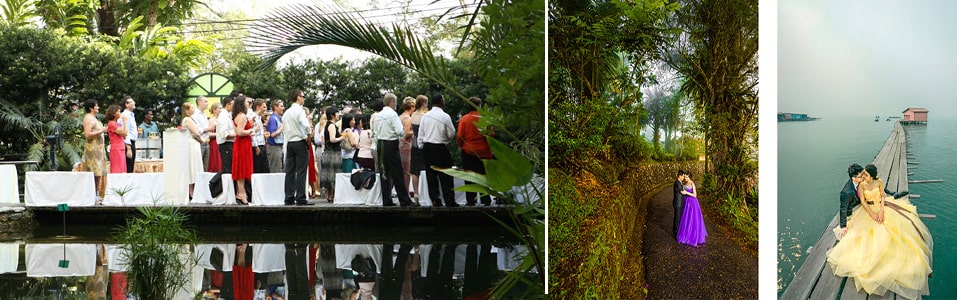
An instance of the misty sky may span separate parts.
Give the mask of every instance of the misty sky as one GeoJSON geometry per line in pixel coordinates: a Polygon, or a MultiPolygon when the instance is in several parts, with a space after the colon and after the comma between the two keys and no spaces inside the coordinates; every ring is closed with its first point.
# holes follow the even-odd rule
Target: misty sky
{"type": "Polygon", "coordinates": [[[923,107],[929,109],[931,120],[936,115],[957,116],[957,12],[957,1],[873,1],[783,0],[778,2],[778,112],[802,112],[822,117],[898,115],[908,107],[923,107]]]}

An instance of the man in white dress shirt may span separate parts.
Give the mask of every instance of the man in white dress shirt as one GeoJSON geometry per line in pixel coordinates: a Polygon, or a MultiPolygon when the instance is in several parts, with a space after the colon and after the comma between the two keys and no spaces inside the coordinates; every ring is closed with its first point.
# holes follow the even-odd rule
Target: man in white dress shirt
{"type": "MultiPolygon", "coordinates": [[[[208,120],[205,113],[208,105],[208,100],[203,96],[199,96],[195,99],[197,108],[191,117],[196,124],[198,129],[201,133],[201,138],[208,141],[210,129],[208,120]]],[[[203,170],[208,171],[209,155],[209,147],[208,143],[201,143],[201,155],[203,162],[203,170]]]]}
{"type": "Polygon", "coordinates": [[[419,129],[418,145],[422,145],[424,159],[426,167],[426,178],[428,183],[429,195],[434,206],[442,206],[443,199],[446,207],[457,207],[453,190],[453,178],[449,175],[432,169],[432,165],[441,168],[452,168],[452,159],[447,144],[456,137],[456,129],[449,115],[444,110],[444,97],[439,94],[434,94],[431,99],[432,109],[422,117],[419,129]]]}
{"type": "Polygon", "coordinates": [[[411,139],[411,134],[405,135],[402,124],[395,110],[396,104],[396,95],[389,93],[383,97],[383,109],[378,113],[374,114],[371,122],[377,143],[377,151],[379,158],[377,163],[381,168],[383,206],[396,206],[392,200],[391,195],[394,184],[401,207],[413,205],[406,186],[403,186],[404,179],[399,150],[399,139],[411,139]]]}
{"type": "Polygon", "coordinates": [[[133,111],[135,108],[135,101],[129,96],[124,96],[120,102],[125,109],[121,115],[127,118],[129,121],[126,125],[128,133],[125,140],[125,143],[130,146],[127,150],[126,157],[127,173],[133,173],[135,160],[136,150],[135,142],[138,138],[138,128],[133,111]]]}
{"type": "Polygon", "coordinates": [[[302,106],[305,100],[303,92],[297,89],[290,92],[290,98],[292,102],[289,108],[285,110],[282,120],[283,131],[286,139],[285,174],[285,180],[284,184],[285,192],[284,205],[309,205],[306,190],[307,171],[308,161],[308,135],[312,130],[311,125],[302,106]]]}
{"type": "Polygon", "coordinates": [[[234,99],[232,96],[228,96],[222,99],[223,108],[217,117],[217,130],[216,128],[217,141],[221,158],[222,168],[221,172],[226,173],[231,173],[231,169],[233,146],[236,134],[232,116],[233,103],[234,99]]]}

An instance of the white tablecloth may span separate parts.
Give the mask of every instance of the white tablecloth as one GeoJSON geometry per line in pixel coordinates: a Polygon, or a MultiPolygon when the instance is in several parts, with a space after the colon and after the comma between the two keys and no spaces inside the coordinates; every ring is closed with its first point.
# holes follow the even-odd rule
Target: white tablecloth
{"type": "Polygon", "coordinates": [[[71,276],[89,276],[95,274],[96,248],[96,244],[26,244],[26,265],[28,277],[48,277],[71,276]],[[65,259],[69,261],[69,268],[58,268],[59,261],[65,259]]]}
{"type": "Polygon", "coordinates": [[[19,195],[18,176],[16,166],[14,165],[0,165],[0,203],[9,203],[20,204],[19,195]]]}
{"type": "Polygon", "coordinates": [[[211,270],[215,269],[213,265],[210,261],[211,254],[213,249],[216,248],[220,249],[223,253],[222,261],[217,262],[222,264],[222,272],[228,272],[232,271],[232,266],[236,252],[236,248],[235,244],[199,244],[194,247],[194,256],[197,260],[197,266],[202,268],[211,270]]]}
{"type": "Polygon", "coordinates": [[[95,189],[93,172],[27,172],[25,183],[25,202],[27,206],[55,206],[62,203],[68,204],[71,206],[93,206],[95,202],[96,193],[95,189]]]}
{"type": "Polygon", "coordinates": [[[126,252],[121,247],[121,245],[110,244],[106,246],[107,261],[109,272],[124,272],[128,270],[128,266],[125,260],[126,258],[126,252]]]}
{"type": "Polygon", "coordinates": [[[188,162],[189,156],[187,143],[189,138],[185,132],[175,128],[171,128],[164,131],[163,146],[164,157],[163,158],[164,175],[163,188],[164,204],[185,205],[189,200],[188,188],[189,182],[188,174],[184,174],[189,171],[188,162]]]}
{"type": "Polygon", "coordinates": [[[381,272],[382,267],[382,245],[356,244],[350,244],[346,245],[338,244],[335,247],[337,268],[342,269],[352,269],[351,264],[352,260],[357,254],[363,257],[370,257],[375,261],[377,272],[381,272]]]}
{"type": "Polygon", "coordinates": [[[15,243],[0,243],[0,274],[16,272],[17,270],[19,258],[19,244],[15,243]]]}
{"type": "Polygon", "coordinates": [[[373,189],[365,189],[355,190],[354,186],[351,183],[351,173],[336,173],[335,190],[335,199],[334,204],[347,205],[369,205],[382,206],[381,190],[381,181],[379,177],[372,188],[373,189]]]}
{"type": "MultiPolygon", "coordinates": [[[[419,201],[422,206],[432,206],[428,186],[428,181],[426,175],[426,171],[424,170],[420,172],[419,181],[419,201]]],[[[466,205],[465,192],[453,191],[455,195],[455,202],[460,205],[466,205]]],[[[453,177],[453,188],[458,187],[464,185],[464,180],[457,178],[453,177]]],[[[476,199],[476,202],[480,202],[480,199],[476,199]]]]}
{"type": "Polygon", "coordinates": [[[231,174],[226,173],[222,175],[223,191],[219,196],[214,199],[211,197],[209,189],[209,180],[217,173],[203,172],[197,174],[194,190],[194,197],[191,203],[194,204],[205,204],[209,203],[217,205],[235,204],[235,191],[231,177],[231,174]]]}
{"type": "Polygon", "coordinates": [[[284,205],[285,189],[284,191],[285,173],[261,173],[259,174],[252,174],[251,180],[252,196],[250,205],[284,205]]]}
{"type": "Polygon", "coordinates": [[[154,199],[158,202],[162,201],[163,189],[163,173],[125,173],[121,174],[107,174],[107,183],[103,205],[126,206],[154,205],[154,199]],[[125,190],[127,191],[122,197],[118,194],[125,190]]]}
{"type": "Polygon", "coordinates": [[[254,273],[264,273],[282,271],[286,270],[285,259],[285,244],[253,244],[252,247],[253,254],[252,267],[254,273]]]}

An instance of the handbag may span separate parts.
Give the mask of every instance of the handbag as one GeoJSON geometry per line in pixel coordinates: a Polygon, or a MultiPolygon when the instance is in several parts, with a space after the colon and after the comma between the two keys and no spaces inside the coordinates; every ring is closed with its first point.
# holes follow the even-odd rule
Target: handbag
{"type": "Polygon", "coordinates": [[[366,169],[361,169],[353,173],[352,173],[350,177],[350,181],[353,186],[355,190],[366,189],[370,189],[374,186],[376,175],[372,170],[366,169]]]}
{"type": "Polygon", "coordinates": [[[217,197],[222,194],[223,190],[222,179],[222,172],[218,172],[211,178],[208,185],[210,194],[213,198],[217,197]]]}
{"type": "Polygon", "coordinates": [[[346,140],[340,141],[340,145],[342,150],[345,151],[351,151],[355,149],[356,148],[352,146],[350,142],[352,140],[351,136],[356,133],[352,133],[346,136],[346,140]]]}

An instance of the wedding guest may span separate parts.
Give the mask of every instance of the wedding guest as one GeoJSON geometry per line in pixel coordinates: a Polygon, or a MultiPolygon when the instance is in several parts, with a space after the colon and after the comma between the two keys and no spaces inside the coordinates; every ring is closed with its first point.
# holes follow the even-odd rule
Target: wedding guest
{"type": "Polygon", "coordinates": [[[232,111],[234,107],[234,98],[230,96],[224,98],[222,102],[223,108],[220,112],[217,119],[216,137],[219,148],[222,167],[221,171],[227,173],[231,173],[232,159],[236,131],[232,117],[232,111]]]}
{"type": "Polygon", "coordinates": [[[282,118],[285,108],[283,100],[279,99],[275,99],[271,104],[272,108],[272,113],[267,122],[267,153],[269,165],[269,169],[271,173],[281,173],[284,171],[283,166],[283,160],[284,154],[283,148],[285,141],[283,133],[282,118]]]}
{"type": "MultiPolygon", "coordinates": [[[[408,187],[410,182],[411,169],[410,168],[412,145],[413,132],[411,119],[415,106],[415,99],[409,97],[403,98],[402,107],[402,113],[400,116],[400,120],[403,126],[404,139],[400,139],[399,146],[400,157],[403,170],[403,185],[408,187]]],[[[409,196],[416,200],[416,204],[418,204],[417,195],[411,192],[409,196]]]]}
{"type": "Polygon", "coordinates": [[[97,203],[101,205],[104,189],[105,181],[100,180],[106,173],[106,156],[104,144],[103,134],[106,130],[96,116],[99,111],[99,107],[97,101],[92,99],[84,101],[84,108],[86,112],[83,120],[84,136],[86,140],[84,152],[84,165],[88,171],[94,174],[97,203]]]}
{"type": "Polygon", "coordinates": [[[302,106],[305,101],[304,95],[302,91],[297,89],[290,92],[290,98],[295,100],[286,111],[282,120],[287,147],[285,166],[285,205],[308,205],[306,193],[306,189],[308,154],[308,134],[311,129],[309,121],[302,106]]]}
{"type": "Polygon", "coordinates": [[[245,96],[239,96],[233,101],[232,120],[235,127],[236,136],[232,151],[232,166],[231,175],[237,186],[236,200],[237,204],[249,205],[249,198],[246,189],[246,181],[250,179],[253,171],[251,136],[252,132],[252,124],[246,114],[247,110],[245,102],[245,96]]]}
{"type": "MultiPolygon", "coordinates": [[[[318,198],[320,193],[320,189],[318,177],[321,172],[321,162],[317,160],[321,158],[316,155],[317,147],[320,154],[322,153],[322,145],[321,141],[318,145],[314,143],[308,145],[308,158],[307,181],[311,191],[309,191],[309,198],[318,198]]],[[[316,133],[314,132],[320,128],[317,126],[313,126],[313,133],[306,139],[315,141],[316,133]]],[[[311,126],[312,115],[310,109],[303,107],[311,126]]],[[[324,122],[324,116],[320,121],[320,123],[324,122]]]]}
{"type": "Polygon", "coordinates": [[[263,99],[257,99],[252,102],[253,113],[250,116],[253,123],[253,132],[252,137],[254,172],[257,173],[268,173],[269,169],[264,132],[264,128],[261,115],[266,109],[266,101],[263,99]]]}
{"type": "Polygon", "coordinates": [[[370,115],[364,115],[358,119],[356,128],[359,130],[356,135],[358,143],[358,148],[355,160],[359,167],[364,169],[375,170],[375,165],[372,150],[373,141],[369,124],[370,115]]]}
{"type": "Polygon", "coordinates": [[[415,108],[411,116],[411,120],[412,132],[413,132],[409,171],[416,201],[416,203],[419,203],[419,183],[421,171],[423,171],[425,167],[422,151],[422,145],[418,143],[419,131],[422,118],[428,111],[428,97],[424,95],[416,96],[415,108]]]}
{"type": "Polygon", "coordinates": [[[382,110],[376,114],[371,122],[373,126],[373,130],[377,140],[377,151],[380,158],[377,163],[383,167],[381,171],[383,175],[382,185],[382,190],[383,206],[393,206],[397,205],[392,201],[391,193],[394,185],[401,206],[409,206],[414,205],[408,193],[407,186],[402,186],[403,178],[401,160],[399,152],[399,139],[409,139],[408,133],[404,132],[401,122],[394,109],[396,106],[396,95],[389,93],[384,96],[382,110]]]}
{"type": "Polygon", "coordinates": [[[443,110],[445,103],[444,97],[440,94],[435,94],[431,99],[432,108],[422,119],[418,141],[423,147],[426,166],[426,173],[429,189],[429,195],[434,206],[442,206],[443,199],[446,207],[458,207],[453,191],[453,178],[449,175],[432,169],[433,166],[443,168],[452,168],[452,159],[447,144],[455,137],[456,131],[449,115],[443,110]]]}
{"type": "Polygon", "coordinates": [[[124,96],[121,101],[126,109],[121,114],[129,121],[125,124],[128,132],[125,141],[125,143],[129,145],[129,149],[127,152],[126,161],[127,173],[133,173],[133,170],[136,156],[136,146],[135,142],[139,137],[136,121],[133,111],[135,108],[135,101],[129,96],[124,96]]]}
{"type": "Polygon", "coordinates": [[[341,153],[342,161],[342,173],[351,173],[355,166],[354,157],[357,151],[358,141],[358,129],[356,129],[356,120],[352,114],[347,113],[342,116],[341,123],[345,126],[342,130],[343,139],[340,143],[342,149],[341,153]]]}
{"type": "Polygon", "coordinates": [[[108,121],[107,128],[110,144],[110,149],[109,153],[110,159],[110,173],[126,173],[126,159],[125,155],[128,147],[125,143],[125,138],[128,132],[126,127],[123,121],[119,106],[115,105],[112,105],[107,108],[106,117],[108,121]]]}
{"type": "MultiPolygon", "coordinates": [[[[481,117],[476,108],[481,106],[482,100],[477,97],[472,97],[467,100],[473,104],[468,106],[468,113],[461,118],[459,122],[456,138],[458,144],[461,149],[462,166],[465,171],[472,171],[481,174],[487,174],[482,159],[492,159],[492,153],[489,145],[485,137],[475,124],[481,117]]],[[[466,192],[466,206],[474,206],[476,203],[476,192],[466,192]]],[[[486,194],[481,197],[481,203],[487,206],[491,205],[491,200],[490,195],[486,194]]],[[[466,182],[467,185],[472,182],[466,182]]],[[[491,132],[487,133],[492,136],[491,132]]]]}
{"type": "MultiPolygon", "coordinates": [[[[215,127],[210,126],[209,118],[206,115],[206,111],[208,107],[208,102],[207,98],[203,96],[200,96],[195,99],[196,107],[194,114],[191,116],[199,129],[201,133],[201,137],[206,143],[201,144],[201,156],[203,159],[203,171],[209,170],[210,148],[210,137],[209,133],[215,132],[215,127]]],[[[147,117],[150,117],[150,112],[147,112],[147,117]]]]}
{"type": "Polygon", "coordinates": [[[192,117],[196,110],[191,102],[183,103],[183,117],[180,124],[184,130],[185,128],[191,137],[187,141],[187,165],[185,177],[189,183],[189,198],[193,198],[196,173],[203,172],[201,150],[201,145],[206,143],[206,140],[202,138],[201,130],[192,117]]]}
{"type": "Polygon", "coordinates": [[[139,125],[139,129],[144,137],[149,136],[152,132],[154,135],[159,133],[158,127],[157,123],[153,122],[153,110],[148,110],[144,116],[144,122],[139,125]]]}
{"type": "Polygon", "coordinates": [[[208,119],[208,125],[207,131],[213,134],[209,136],[210,140],[208,144],[209,146],[208,165],[206,169],[209,172],[218,172],[222,170],[222,163],[220,153],[220,147],[217,138],[218,116],[222,109],[220,103],[213,103],[208,110],[212,115],[208,119]]]}
{"type": "Polygon", "coordinates": [[[320,185],[325,191],[329,202],[334,202],[335,178],[336,172],[341,169],[342,160],[340,142],[344,139],[341,135],[340,129],[336,124],[339,119],[339,110],[333,107],[329,107],[325,112],[327,120],[323,132],[324,136],[323,138],[324,150],[321,160],[323,164],[322,171],[320,174],[320,185]]]}

